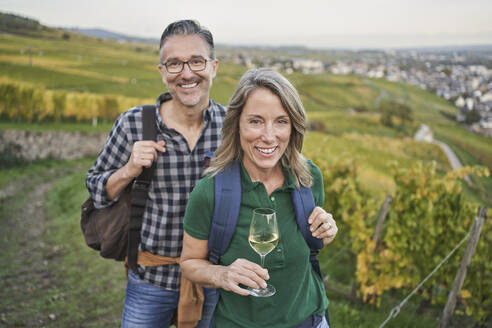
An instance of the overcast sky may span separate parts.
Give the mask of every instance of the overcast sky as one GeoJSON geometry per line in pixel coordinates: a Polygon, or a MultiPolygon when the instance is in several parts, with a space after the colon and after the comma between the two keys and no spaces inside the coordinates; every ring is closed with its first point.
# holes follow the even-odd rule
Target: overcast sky
{"type": "Polygon", "coordinates": [[[188,0],[180,1],[158,0],[77,0],[0,0],[0,10],[34,18],[46,25],[60,27],[101,28],[129,35],[158,38],[166,25],[175,20],[189,18],[195,19],[212,31],[216,43],[240,45],[301,45],[318,48],[367,48],[485,44],[492,44],[492,0],[286,0],[188,0]]]}

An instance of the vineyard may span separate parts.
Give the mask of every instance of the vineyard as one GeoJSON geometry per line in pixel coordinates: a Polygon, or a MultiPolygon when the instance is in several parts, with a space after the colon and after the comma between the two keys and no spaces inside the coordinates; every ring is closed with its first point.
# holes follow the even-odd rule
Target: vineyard
{"type": "Polygon", "coordinates": [[[130,98],[122,96],[102,95],[86,93],[47,90],[42,87],[37,87],[24,83],[5,81],[7,82],[0,82],[0,94],[3,95],[0,101],[0,106],[3,107],[1,119],[16,122],[65,122],[89,122],[96,126],[98,121],[111,122],[121,113],[121,108],[130,108],[141,103],[153,103],[154,99],[146,99],[130,98]]]}
{"type": "MultiPolygon", "coordinates": [[[[467,200],[463,193],[462,180],[465,175],[489,176],[489,170],[484,167],[468,167],[443,174],[444,166],[437,161],[408,159],[398,153],[404,150],[415,156],[426,152],[415,142],[371,138],[366,147],[372,146],[374,150],[372,156],[355,158],[348,152],[337,155],[333,145],[337,141],[320,135],[311,135],[308,140],[322,146],[325,151],[321,154],[308,147],[307,153],[322,169],[324,179],[326,200],[324,207],[330,210],[343,222],[334,247],[323,251],[323,265],[328,274],[328,286],[350,300],[380,305],[384,293],[390,291],[410,291],[417,286],[469,231],[477,213],[477,204],[467,200]],[[394,155],[394,159],[385,158],[386,168],[391,174],[386,183],[377,185],[365,179],[372,174],[363,173],[377,159],[394,155]],[[392,199],[381,237],[377,243],[373,240],[377,216],[386,194],[383,190],[388,191],[392,199]],[[340,273],[338,268],[333,268],[328,264],[333,264],[332,256],[340,256],[345,259],[337,265],[346,265],[348,257],[351,269],[340,273]]],[[[484,324],[490,321],[492,302],[492,284],[491,249],[492,233],[492,221],[486,220],[476,252],[468,271],[468,275],[461,293],[458,313],[473,316],[478,323],[484,324]]],[[[423,287],[419,294],[422,304],[444,305],[465,248],[461,248],[423,287]]],[[[363,142],[351,136],[352,143],[363,142]]],[[[385,181],[378,177],[373,180],[385,181]]]]}
{"type": "MultiPolygon", "coordinates": [[[[451,120],[456,110],[442,99],[410,85],[354,76],[308,75],[294,73],[287,76],[298,89],[310,119],[310,129],[305,140],[304,153],[322,169],[326,198],[325,207],[337,220],[340,231],[334,243],[322,251],[320,257],[330,300],[330,313],[335,327],[377,327],[385,320],[390,310],[419,285],[470,231],[479,206],[492,205],[492,144],[489,139],[471,133],[451,120]],[[445,156],[436,145],[413,141],[412,137],[421,123],[429,124],[436,138],[449,144],[467,167],[452,172],[445,156]],[[411,109],[411,120],[390,119],[390,124],[384,124],[379,100],[384,95],[385,100],[404,104],[411,109]],[[391,202],[377,242],[373,239],[381,206],[389,194],[391,202]],[[473,180],[472,186],[462,182],[466,174],[473,180]]],[[[156,68],[158,51],[155,46],[98,40],[70,33],[68,38],[0,35],[0,129],[62,129],[92,131],[108,130],[114,120],[122,111],[137,105],[152,103],[164,89],[156,68]]],[[[21,201],[40,185],[46,185],[45,232],[40,253],[46,248],[48,265],[45,269],[55,285],[35,287],[24,299],[20,293],[15,300],[20,306],[11,314],[14,304],[8,300],[0,301],[0,322],[22,322],[23,314],[29,312],[56,327],[76,326],[87,327],[116,326],[120,316],[124,279],[118,263],[102,260],[84,245],[78,227],[79,205],[86,196],[83,179],[93,157],[79,163],[50,161],[46,162],[19,163],[18,167],[0,168],[0,192],[16,185],[19,190],[0,199],[0,228],[11,226],[14,215],[28,206],[21,201]],[[66,174],[56,175],[59,170],[67,170],[66,174]],[[46,319],[52,313],[57,320],[46,319]]],[[[491,327],[492,321],[492,221],[486,219],[451,321],[451,327],[491,327]]],[[[422,286],[398,316],[388,322],[388,327],[436,327],[466,247],[466,242],[422,286]]],[[[1,257],[7,265],[0,272],[0,289],[3,293],[16,292],[9,279],[20,279],[23,264],[14,257],[27,242],[19,232],[13,232],[0,243],[5,251],[1,257]]],[[[212,99],[226,104],[241,74],[248,68],[223,60],[212,88],[212,99]]],[[[228,49],[218,47],[218,57],[227,54],[228,49]]]]}

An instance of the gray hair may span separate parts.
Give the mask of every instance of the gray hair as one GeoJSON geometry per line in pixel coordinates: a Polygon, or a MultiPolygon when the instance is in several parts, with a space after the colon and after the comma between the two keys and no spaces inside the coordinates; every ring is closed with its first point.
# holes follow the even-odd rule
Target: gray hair
{"type": "Polygon", "coordinates": [[[289,143],[281,159],[281,163],[285,168],[289,168],[293,174],[296,186],[299,187],[299,183],[307,187],[312,186],[312,178],[308,164],[305,158],[301,154],[306,127],[307,117],[298,93],[294,86],[283,76],[277,72],[270,69],[251,69],[244,74],[240,80],[230,100],[222,130],[222,140],[220,145],[216,151],[208,169],[204,173],[213,176],[220,172],[232,162],[241,159],[243,155],[243,151],[240,144],[239,123],[242,110],[248,98],[253,91],[257,89],[264,88],[270,91],[279,97],[283,107],[289,116],[292,126],[289,143]]]}
{"type": "Polygon", "coordinates": [[[160,48],[159,55],[162,60],[162,50],[163,46],[167,39],[172,36],[179,35],[198,35],[208,44],[210,52],[209,54],[211,59],[215,59],[214,43],[212,34],[209,30],[199,24],[199,22],[192,20],[181,20],[172,23],[168,25],[164,31],[161,36],[160,43],[160,48]]]}

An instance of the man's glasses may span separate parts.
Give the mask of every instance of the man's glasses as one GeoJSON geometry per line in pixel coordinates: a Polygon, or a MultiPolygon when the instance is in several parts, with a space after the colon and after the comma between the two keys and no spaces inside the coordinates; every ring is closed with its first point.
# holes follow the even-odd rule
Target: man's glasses
{"type": "Polygon", "coordinates": [[[207,61],[211,61],[212,60],[206,60],[205,58],[201,57],[195,57],[185,62],[175,59],[168,60],[168,61],[164,63],[160,62],[166,69],[169,73],[176,74],[182,72],[184,68],[184,65],[187,64],[190,70],[194,72],[196,72],[203,71],[206,67],[206,65],[207,61]]]}

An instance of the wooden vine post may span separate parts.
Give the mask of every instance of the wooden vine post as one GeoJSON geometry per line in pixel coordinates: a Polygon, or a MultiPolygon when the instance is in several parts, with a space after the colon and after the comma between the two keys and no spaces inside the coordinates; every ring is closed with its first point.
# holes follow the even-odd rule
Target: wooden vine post
{"type": "Polygon", "coordinates": [[[474,223],[472,227],[471,236],[454,280],[452,288],[448,296],[448,299],[443,312],[441,320],[439,324],[439,328],[447,328],[450,320],[454,312],[457,300],[465,279],[468,267],[470,265],[473,254],[477,245],[484,222],[486,216],[487,208],[485,207],[480,207],[474,223]]]}
{"type": "Polygon", "coordinates": [[[392,195],[388,194],[385,199],[383,203],[379,212],[377,223],[373,234],[372,239],[376,244],[377,245],[383,227],[384,221],[387,215],[392,199],[392,195]]]}

